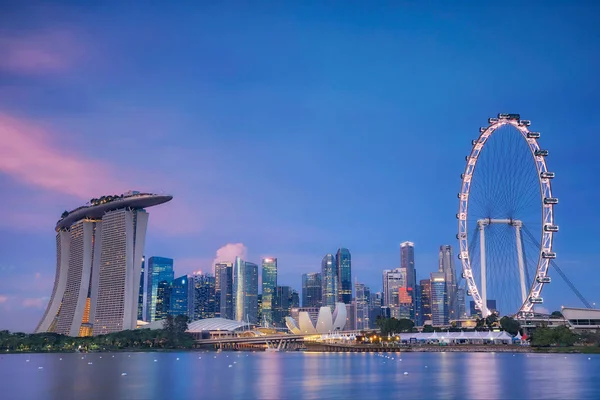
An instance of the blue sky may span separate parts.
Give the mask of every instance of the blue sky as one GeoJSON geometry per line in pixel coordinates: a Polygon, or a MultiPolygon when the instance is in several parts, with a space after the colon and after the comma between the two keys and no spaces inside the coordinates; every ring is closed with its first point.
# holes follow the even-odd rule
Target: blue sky
{"type": "MultiPolygon", "coordinates": [[[[93,197],[135,189],[172,193],[174,201],[151,210],[145,254],[174,257],[177,274],[209,269],[219,247],[242,243],[251,262],[267,255],[279,257],[279,282],[300,288],[300,273],[319,270],[322,256],[342,246],[352,250],[353,276],[379,290],[382,269],[399,266],[399,244],[406,240],[414,241],[418,279],[436,269],[439,244],[455,244],[457,197],[464,160],[481,124],[499,112],[518,112],[543,134],[541,144],[550,150],[549,167],[558,174],[553,188],[561,203],[555,211],[561,230],[554,242],[560,266],[592,302],[600,288],[597,271],[600,213],[595,203],[600,193],[595,186],[599,123],[595,116],[599,105],[600,31],[596,20],[600,7],[592,2],[529,2],[506,2],[496,7],[463,2],[431,2],[427,7],[401,2],[325,5],[320,2],[264,2],[260,5],[234,1],[218,5],[123,5],[113,1],[91,6],[78,1],[32,6],[0,5],[0,110],[0,273],[0,328],[31,331],[40,318],[51,291],[55,272],[54,224],[63,210],[75,208],[93,197]]],[[[558,277],[544,291],[547,309],[580,304],[558,277]]]]}

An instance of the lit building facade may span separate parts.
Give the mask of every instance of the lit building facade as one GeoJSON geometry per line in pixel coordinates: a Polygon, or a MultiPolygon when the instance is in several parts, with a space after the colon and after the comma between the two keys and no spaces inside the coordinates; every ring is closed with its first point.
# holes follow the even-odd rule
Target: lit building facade
{"type": "Polygon", "coordinates": [[[355,316],[354,320],[355,324],[355,329],[359,330],[366,329],[370,329],[370,322],[371,296],[369,287],[362,283],[355,283],[355,316]]]}
{"type": "Polygon", "coordinates": [[[138,303],[137,320],[145,320],[146,315],[145,310],[146,286],[145,282],[146,278],[145,263],[145,258],[143,256],[142,261],[139,292],[138,299],[138,303]]]}
{"type": "Polygon", "coordinates": [[[383,306],[390,308],[391,317],[400,318],[400,288],[404,287],[406,275],[405,269],[399,268],[392,270],[383,270],[383,306]]]}
{"type": "Polygon", "coordinates": [[[273,312],[275,307],[277,282],[277,258],[264,258],[262,261],[262,294],[260,311],[261,309],[261,318],[260,323],[266,322],[267,326],[271,326],[274,321],[274,317],[273,312]]]}
{"type": "Polygon", "coordinates": [[[401,268],[405,270],[405,279],[404,286],[408,294],[411,298],[409,309],[409,318],[415,321],[416,315],[415,311],[416,281],[416,276],[414,252],[414,243],[407,241],[400,244],[400,248],[401,268]]]}
{"type": "Polygon", "coordinates": [[[191,319],[194,321],[202,319],[215,318],[217,301],[216,300],[216,281],[215,277],[209,274],[195,274],[193,277],[194,294],[193,301],[193,312],[191,319]]]}
{"type": "Polygon", "coordinates": [[[447,304],[447,297],[445,275],[446,274],[437,272],[439,273],[431,273],[430,281],[432,325],[435,326],[446,326],[449,322],[447,304]]]}
{"type": "Polygon", "coordinates": [[[322,272],[321,271],[322,285],[322,302],[323,306],[328,306],[333,312],[338,296],[338,279],[335,258],[332,254],[328,254],[323,257],[321,266],[322,272]]]}
{"type": "Polygon", "coordinates": [[[457,309],[458,313],[456,317],[458,319],[462,319],[467,318],[466,311],[466,292],[464,288],[458,288],[456,293],[457,309]]]}
{"type": "Polygon", "coordinates": [[[420,281],[420,287],[419,291],[420,295],[420,308],[421,306],[420,315],[420,320],[416,323],[420,326],[423,326],[426,321],[432,321],[431,296],[431,279],[424,279],[420,281]]]}
{"type": "Polygon", "coordinates": [[[158,293],[158,287],[161,282],[167,282],[169,285],[174,279],[173,259],[164,257],[158,257],[154,256],[149,258],[147,265],[147,273],[146,308],[147,312],[146,321],[150,322],[163,319],[168,311],[162,309],[162,304],[160,310],[157,311],[158,293]]]}
{"type": "Polygon", "coordinates": [[[322,303],[322,282],[321,273],[314,272],[312,273],[307,273],[302,275],[302,307],[321,307],[322,303]]]}
{"type": "Polygon", "coordinates": [[[443,273],[445,276],[447,296],[447,306],[449,317],[452,320],[459,318],[458,313],[457,290],[457,281],[452,248],[450,245],[441,245],[439,252],[439,263],[438,272],[443,273]]]}
{"type": "Polygon", "coordinates": [[[232,298],[234,319],[238,321],[245,321],[254,324],[258,323],[258,267],[256,264],[244,261],[237,256],[233,268],[233,294],[232,298]]]}
{"type": "Polygon", "coordinates": [[[220,317],[228,319],[233,319],[233,305],[232,301],[233,289],[233,262],[219,262],[214,265],[215,271],[215,297],[216,301],[215,308],[216,317],[220,317]]]}
{"type": "Polygon", "coordinates": [[[288,286],[277,286],[276,289],[275,303],[273,319],[274,325],[280,327],[285,325],[285,317],[291,316],[291,308],[299,308],[299,297],[297,292],[292,288],[288,286]]]}
{"type": "Polygon", "coordinates": [[[135,328],[137,324],[141,270],[148,214],[144,209],[171,200],[171,196],[161,196],[136,192],[129,192],[119,196],[104,196],[99,199],[93,199],[86,205],[69,212],[64,212],[56,226],[57,267],[54,286],[49,303],[40,322],[36,328],[36,332],[54,332],[71,336],[83,336],[100,334],[135,328]]]}
{"type": "Polygon", "coordinates": [[[337,301],[349,304],[352,302],[352,290],[351,267],[351,255],[349,250],[345,248],[341,248],[337,250],[336,257],[336,272],[338,279],[337,288],[338,286],[338,297],[337,301]]]}
{"type": "Polygon", "coordinates": [[[171,283],[170,288],[170,295],[169,314],[174,315],[172,316],[183,315],[188,316],[188,312],[189,288],[190,281],[186,275],[174,279],[171,283]]]}

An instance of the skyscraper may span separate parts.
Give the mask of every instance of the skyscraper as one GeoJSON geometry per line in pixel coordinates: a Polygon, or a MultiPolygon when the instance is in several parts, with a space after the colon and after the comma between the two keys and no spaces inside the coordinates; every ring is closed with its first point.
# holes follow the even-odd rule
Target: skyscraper
{"type": "Polygon", "coordinates": [[[389,307],[391,317],[400,318],[400,288],[404,287],[406,278],[406,270],[402,268],[397,268],[393,270],[383,270],[383,306],[389,307]]]}
{"type": "Polygon", "coordinates": [[[170,295],[169,314],[174,316],[181,315],[188,316],[188,301],[189,291],[188,286],[190,282],[186,274],[173,280],[170,285],[170,295]]]}
{"type": "Polygon", "coordinates": [[[320,307],[322,304],[322,284],[321,273],[312,272],[314,273],[307,273],[302,275],[302,307],[320,307]]]}
{"type": "Polygon", "coordinates": [[[216,282],[216,297],[219,298],[219,313],[221,318],[230,319],[234,319],[234,312],[233,293],[234,289],[233,282],[233,263],[221,263],[214,266],[219,273],[219,278],[216,282]]]}
{"type": "Polygon", "coordinates": [[[321,266],[322,270],[322,306],[329,306],[333,313],[338,297],[338,279],[335,258],[332,254],[328,254],[323,257],[321,266]]]}
{"type": "Polygon", "coordinates": [[[456,293],[457,309],[457,314],[456,318],[461,319],[467,318],[466,317],[466,304],[465,289],[463,288],[458,288],[456,293]]]}
{"type": "Polygon", "coordinates": [[[162,320],[166,318],[170,311],[171,295],[171,281],[162,280],[157,285],[155,309],[154,317],[153,321],[158,321],[162,320]]]}
{"type": "Polygon", "coordinates": [[[258,291],[258,267],[255,263],[246,262],[237,257],[236,258],[233,269],[233,303],[234,319],[238,321],[246,321],[252,323],[257,323],[258,315],[258,305],[257,301],[258,291]]]}
{"type": "Polygon", "coordinates": [[[215,317],[222,317],[228,319],[233,319],[231,298],[232,294],[232,273],[233,263],[229,262],[219,262],[214,264],[215,282],[215,297],[216,301],[215,306],[215,317]],[[229,300],[229,307],[226,303],[224,310],[231,310],[231,313],[226,314],[230,316],[225,316],[221,314],[221,278],[222,270],[230,270],[225,272],[225,281],[223,284],[223,286],[230,291],[228,293],[226,289],[225,298],[229,300]]]}
{"type": "Polygon", "coordinates": [[[370,308],[371,296],[369,287],[362,283],[357,282],[355,285],[355,318],[354,318],[356,329],[359,330],[366,329],[370,328],[370,308]]]}
{"type": "Polygon", "coordinates": [[[280,327],[285,326],[285,317],[290,316],[291,310],[293,308],[299,308],[298,299],[298,295],[295,290],[288,286],[277,286],[276,289],[275,303],[273,321],[275,325],[280,327]]]}
{"type": "Polygon", "coordinates": [[[195,274],[193,277],[194,292],[193,309],[193,315],[191,319],[195,322],[195,320],[211,318],[215,317],[216,311],[216,303],[215,277],[209,274],[195,274]]]}
{"type": "Polygon", "coordinates": [[[147,306],[146,304],[147,314],[146,321],[150,322],[162,319],[167,315],[168,309],[164,310],[162,309],[158,311],[156,306],[158,299],[158,287],[161,282],[166,282],[169,284],[174,280],[173,259],[170,258],[160,257],[149,257],[147,269],[148,276],[147,283],[147,306]]]}
{"type": "Polygon", "coordinates": [[[351,267],[351,255],[348,249],[344,248],[339,248],[336,254],[336,272],[338,279],[338,301],[349,305],[352,301],[352,290],[351,267]]]}
{"type": "Polygon", "coordinates": [[[401,268],[406,268],[406,280],[405,285],[407,292],[411,299],[410,307],[410,319],[415,320],[415,297],[416,275],[414,259],[414,243],[408,241],[401,243],[400,247],[401,259],[401,268]]]}
{"type": "Polygon", "coordinates": [[[439,273],[431,273],[431,290],[431,303],[432,325],[437,326],[443,326],[448,325],[449,321],[448,316],[446,287],[445,274],[437,272],[439,273]]]}
{"type": "Polygon", "coordinates": [[[431,279],[424,279],[420,281],[420,304],[421,308],[420,315],[421,315],[420,320],[416,323],[420,326],[423,326],[426,321],[432,321],[431,296],[431,279]]]}
{"type": "Polygon", "coordinates": [[[261,309],[262,317],[260,323],[264,321],[270,326],[273,324],[274,320],[273,315],[273,311],[275,304],[275,299],[277,283],[277,258],[264,258],[262,261],[262,296],[261,309]]]}
{"type": "Polygon", "coordinates": [[[89,204],[69,212],[65,211],[56,225],[57,264],[55,282],[50,300],[36,332],[53,332],[74,336],[108,333],[136,327],[137,322],[141,269],[148,215],[144,208],[154,206],[171,200],[172,196],[161,196],[136,192],[129,192],[119,196],[104,196],[99,199],[92,199],[89,204]]]}
{"type": "Polygon", "coordinates": [[[441,245],[439,252],[439,263],[438,272],[443,273],[445,277],[447,296],[447,307],[450,320],[458,319],[457,289],[457,284],[452,247],[449,245],[441,245]]]}

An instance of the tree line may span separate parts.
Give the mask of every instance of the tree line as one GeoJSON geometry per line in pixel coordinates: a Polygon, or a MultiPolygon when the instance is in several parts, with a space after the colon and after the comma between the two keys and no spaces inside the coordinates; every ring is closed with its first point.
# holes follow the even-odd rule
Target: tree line
{"type": "Polygon", "coordinates": [[[144,329],[128,330],[90,337],[72,337],[55,333],[41,333],[29,334],[17,332],[13,333],[6,330],[0,332],[0,351],[17,352],[59,352],[90,351],[108,351],[133,349],[187,349],[193,347],[194,341],[192,335],[186,332],[188,325],[188,316],[174,316],[168,315],[164,320],[162,329],[144,329]]]}

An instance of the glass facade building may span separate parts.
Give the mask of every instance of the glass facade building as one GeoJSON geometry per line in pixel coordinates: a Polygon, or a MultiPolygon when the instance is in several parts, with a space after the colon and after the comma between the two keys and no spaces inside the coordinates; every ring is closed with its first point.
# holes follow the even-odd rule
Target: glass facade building
{"type": "Polygon", "coordinates": [[[339,248],[336,254],[336,271],[338,279],[338,301],[349,305],[352,301],[352,290],[351,267],[351,255],[348,249],[344,248],[339,248]]]}
{"type": "Polygon", "coordinates": [[[144,313],[145,307],[145,281],[146,277],[145,270],[145,257],[143,257],[142,260],[141,273],[139,287],[138,303],[137,320],[145,320],[145,311],[144,313]]]}
{"type": "Polygon", "coordinates": [[[262,261],[262,287],[261,310],[261,319],[260,323],[266,322],[267,326],[271,326],[274,321],[274,317],[273,313],[275,306],[277,282],[277,258],[264,258],[262,261]]]}
{"type": "Polygon", "coordinates": [[[415,321],[416,315],[415,311],[416,281],[416,275],[414,255],[414,243],[407,241],[400,244],[401,261],[401,268],[405,269],[406,273],[406,276],[404,285],[408,294],[411,298],[409,309],[410,309],[409,315],[411,320],[415,321]]]}
{"type": "Polygon", "coordinates": [[[227,319],[234,319],[233,289],[233,263],[221,263],[216,265],[216,269],[219,274],[219,278],[215,280],[216,296],[219,300],[219,317],[227,319]]]}
{"type": "Polygon", "coordinates": [[[184,275],[175,279],[171,282],[170,289],[170,296],[169,313],[174,316],[181,315],[189,316],[188,315],[189,280],[188,277],[184,275]]]}
{"type": "Polygon", "coordinates": [[[361,330],[370,328],[370,320],[371,296],[369,287],[364,284],[360,283],[355,283],[355,316],[354,321],[355,325],[355,329],[361,330]]]}
{"type": "Polygon", "coordinates": [[[254,324],[258,323],[258,265],[248,262],[242,260],[237,256],[233,268],[233,309],[234,319],[238,321],[245,321],[254,324]]]}
{"type": "Polygon", "coordinates": [[[193,276],[193,293],[194,291],[192,311],[193,310],[191,318],[193,321],[210,318],[214,318],[216,314],[216,281],[215,277],[209,274],[197,274],[193,276]]]}
{"type": "Polygon", "coordinates": [[[147,288],[147,314],[146,321],[150,322],[163,319],[166,314],[164,310],[157,311],[158,291],[159,284],[166,281],[169,285],[174,278],[173,263],[173,259],[169,258],[155,256],[148,259],[147,271],[148,275],[147,288]]]}
{"type": "Polygon", "coordinates": [[[447,307],[450,320],[458,319],[457,285],[457,281],[452,248],[450,245],[441,245],[439,252],[439,263],[438,272],[443,273],[445,276],[447,296],[447,307]]]}
{"type": "Polygon", "coordinates": [[[446,274],[437,272],[439,273],[431,273],[430,283],[431,287],[431,302],[432,324],[434,326],[446,326],[449,322],[447,304],[447,297],[445,275],[446,274]]]}
{"type": "Polygon", "coordinates": [[[431,298],[431,279],[424,279],[420,281],[420,291],[419,289],[420,297],[420,319],[417,323],[417,325],[422,326],[424,325],[425,321],[432,321],[431,298]]]}
{"type": "Polygon", "coordinates": [[[335,258],[332,254],[328,254],[323,257],[321,266],[322,282],[322,305],[330,307],[333,313],[338,297],[338,279],[335,258]]]}
{"type": "Polygon", "coordinates": [[[307,273],[302,275],[302,307],[320,307],[322,304],[322,284],[321,273],[314,272],[312,273],[307,273]]]}

